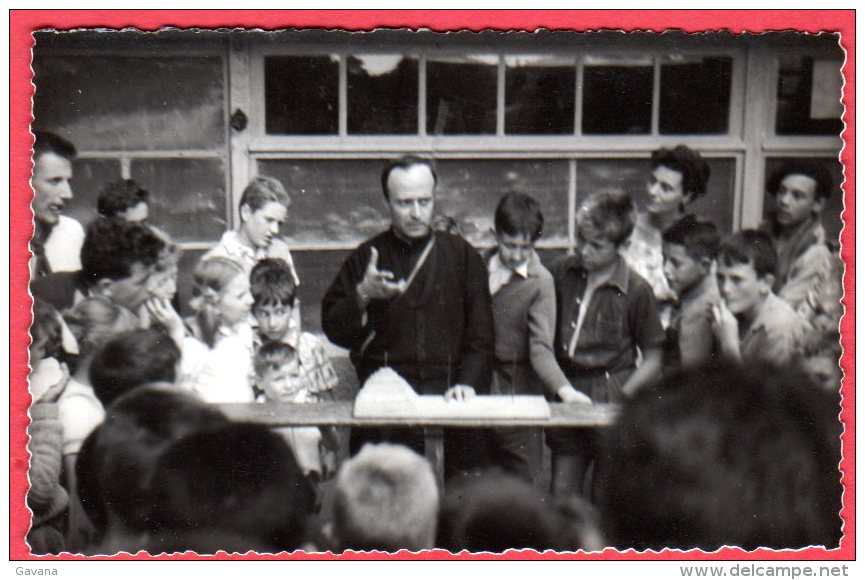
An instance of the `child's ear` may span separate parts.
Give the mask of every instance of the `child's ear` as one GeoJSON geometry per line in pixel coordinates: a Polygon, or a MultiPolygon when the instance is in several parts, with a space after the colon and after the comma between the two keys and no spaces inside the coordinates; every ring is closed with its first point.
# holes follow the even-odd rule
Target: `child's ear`
{"type": "Polygon", "coordinates": [[[774,274],[769,273],[765,275],[760,278],[766,285],[770,290],[770,292],[773,286],[774,286],[775,278],[774,274]]]}
{"type": "Polygon", "coordinates": [[[704,276],[708,275],[712,272],[714,261],[712,258],[706,257],[702,257],[699,261],[700,266],[704,276]]]}
{"type": "Polygon", "coordinates": [[[815,199],[813,206],[815,214],[820,214],[824,208],[826,199],[825,197],[820,197],[815,199]]]}

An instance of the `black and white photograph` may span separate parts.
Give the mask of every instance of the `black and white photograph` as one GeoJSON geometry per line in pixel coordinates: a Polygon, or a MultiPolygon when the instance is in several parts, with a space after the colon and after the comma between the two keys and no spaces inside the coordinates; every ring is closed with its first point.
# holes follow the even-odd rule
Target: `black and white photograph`
{"type": "Polygon", "coordinates": [[[360,32],[333,28],[166,28],[42,28],[32,33],[32,237],[29,243],[30,330],[27,429],[26,552],[31,555],[217,554],[331,553],[352,559],[377,550],[397,559],[528,550],[527,560],[555,553],[594,555],[630,550],[838,550],[844,538],[842,448],[842,368],[844,164],[846,39],[835,29],[808,33],[789,27],[756,32],[615,30],[453,31],[384,27],[360,32]]]}

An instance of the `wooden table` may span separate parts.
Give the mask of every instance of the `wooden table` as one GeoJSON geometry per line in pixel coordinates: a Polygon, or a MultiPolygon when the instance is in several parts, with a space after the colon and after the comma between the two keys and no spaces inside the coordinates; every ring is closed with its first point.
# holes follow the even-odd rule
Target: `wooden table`
{"type": "Polygon", "coordinates": [[[308,426],[361,427],[406,427],[423,428],[425,437],[425,453],[432,465],[439,485],[443,487],[444,469],[444,452],[443,437],[444,429],[452,427],[467,428],[521,427],[546,428],[584,428],[608,426],[614,421],[619,409],[618,405],[598,404],[592,406],[558,403],[550,403],[551,417],[544,419],[477,419],[465,418],[443,419],[413,418],[409,419],[399,418],[376,419],[370,418],[357,418],[353,416],[353,401],[340,402],[325,402],[313,404],[223,404],[218,406],[231,420],[253,422],[273,427],[308,426]]]}

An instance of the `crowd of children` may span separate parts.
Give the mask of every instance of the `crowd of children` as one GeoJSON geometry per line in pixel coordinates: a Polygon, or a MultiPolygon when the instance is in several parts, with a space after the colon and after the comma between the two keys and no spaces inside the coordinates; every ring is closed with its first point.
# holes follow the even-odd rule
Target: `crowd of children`
{"type": "Polygon", "coordinates": [[[297,427],[274,429],[228,421],[213,403],[312,404],[333,399],[338,378],[321,338],[300,329],[299,277],[278,226],[287,218],[290,198],[277,179],[255,178],[240,199],[240,225],[195,265],[188,319],[177,311],[178,246],[147,221],[149,193],[131,179],[108,185],[99,198],[97,219],[86,228],[77,271],[35,267],[31,360],[30,491],[26,499],[34,517],[28,540],[34,553],[82,552],[89,554],[147,551],[419,550],[436,547],[470,551],[600,549],[604,544],[637,547],[797,546],[838,542],[837,400],[839,385],[840,259],[826,241],[818,215],[832,187],[822,169],[810,163],[788,165],[768,181],[777,205],[765,229],[740,231],[724,239],[715,224],[685,212],[685,205],[705,192],[709,169],[698,153],[683,146],[653,154],[647,213],[637,215],[631,194],[614,191],[589,194],[576,214],[576,252],[545,267],[534,246],[543,234],[544,218],[538,201],[522,192],[503,195],[494,215],[496,246],[485,256],[495,328],[492,393],[544,395],[550,401],[579,405],[622,403],[624,416],[610,430],[498,428],[488,434],[492,471],[439,490],[428,461],[403,446],[369,444],[338,467],[340,436],[333,428],[297,427]],[[322,481],[335,477],[332,514],[320,514],[322,481]],[[799,366],[809,377],[757,373],[766,364],[788,369],[799,366]],[[542,490],[545,440],[550,452],[550,489],[542,490]],[[769,466],[761,476],[751,463],[761,458],[769,466]],[[783,434],[783,444],[765,437],[766,432],[783,434]]]}

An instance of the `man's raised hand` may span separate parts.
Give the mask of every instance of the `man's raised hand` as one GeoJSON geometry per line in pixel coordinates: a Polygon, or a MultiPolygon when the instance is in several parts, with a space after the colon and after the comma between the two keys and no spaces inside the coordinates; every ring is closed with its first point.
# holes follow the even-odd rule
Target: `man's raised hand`
{"type": "Polygon", "coordinates": [[[394,275],[392,272],[385,270],[379,270],[378,265],[379,254],[375,247],[371,247],[370,259],[364,274],[364,277],[357,286],[357,291],[361,306],[365,309],[368,304],[373,300],[385,300],[394,298],[403,292],[406,287],[406,281],[401,279],[395,282],[393,281],[394,275]]]}

